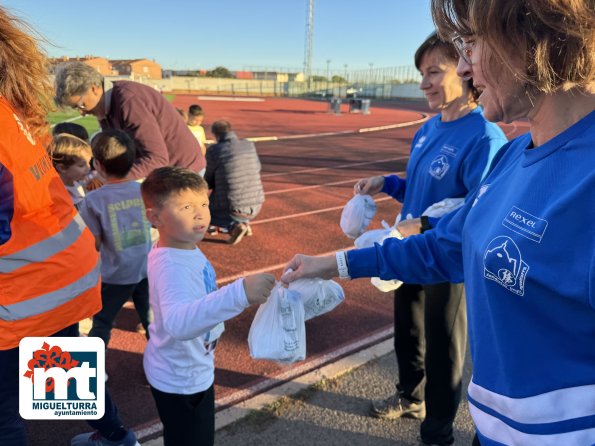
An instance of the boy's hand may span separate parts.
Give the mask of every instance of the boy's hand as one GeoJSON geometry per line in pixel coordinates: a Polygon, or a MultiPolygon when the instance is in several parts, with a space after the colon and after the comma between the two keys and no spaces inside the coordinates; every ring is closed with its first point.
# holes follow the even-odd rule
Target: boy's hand
{"type": "Polygon", "coordinates": [[[245,277],[243,283],[244,288],[248,301],[251,305],[264,303],[270,295],[272,290],[275,285],[275,277],[270,274],[261,273],[245,277]]]}

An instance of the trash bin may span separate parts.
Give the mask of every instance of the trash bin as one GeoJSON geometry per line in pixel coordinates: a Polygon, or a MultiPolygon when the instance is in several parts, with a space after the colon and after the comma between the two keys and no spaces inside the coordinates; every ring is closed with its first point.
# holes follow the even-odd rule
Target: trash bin
{"type": "Polygon", "coordinates": [[[352,113],[356,113],[369,114],[370,112],[370,100],[368,99],[350,99],[349,104],[349,112],[352,113]]]}
{"type": "Polygon", "coordinates": [[[362,114],[369,114],[370,112],[370,103],[371,103],[370,99],[364,99],[362,100],[361,101],[361,110],[362,114]]]}
{"type": "Polygon", "coordinates": [[[340,114],[341,110],[340,111],[342,101],[341,98],[335,97],[334,97],[330,99],[329,108],[329,113],[340,114]]]}
{"type": "Polygon", "coordinates": [[[361,110],[362,104],[362,100],[360,99],[350,99],[349,104],[349,112],[352,113],[359,113],[361,110]]]}

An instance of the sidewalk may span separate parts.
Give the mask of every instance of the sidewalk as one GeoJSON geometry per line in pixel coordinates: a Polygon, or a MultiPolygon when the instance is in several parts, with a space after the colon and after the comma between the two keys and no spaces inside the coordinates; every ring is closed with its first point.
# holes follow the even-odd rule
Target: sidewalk
{"type": "MultiPolygon", "coordinates": [[[[258,446],[262,445],[291,446],[321,445],[330,446],[372,446],[419,445],[419,421],[410,419],[388,421],[375,419],[368,416],[369,400],[383,398],[394,391],[396,363],[391,339],[336,362],[245,402],[220,412],[216,416],[216,446],[258,446]]],[[[455,422],[455,445],[471,445],[474,430],[464,397],[455,422]]],[[[466,359],[464,390],[470,378],[471,363],[466,359]]],[[[142,444],[148,446],[163,446],[162,438],[158,438],[142,444]]]]}

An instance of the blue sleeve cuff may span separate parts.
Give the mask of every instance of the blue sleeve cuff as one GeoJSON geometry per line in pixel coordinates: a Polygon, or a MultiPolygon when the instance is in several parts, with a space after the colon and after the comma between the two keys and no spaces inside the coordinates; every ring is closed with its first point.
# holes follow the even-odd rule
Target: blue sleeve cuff
{"type": "Polygon", "coordinates": [[[384,183],[383,187],[381,191],[402,202],[404,198],[406,185],[406,180],[401,178],[396,175],[389,175],[384,177],[384,183]]]}
{"type": "Polygon", "coordinates": [[[378,268],[376,251],[375,247],[366,248],[347,251],[347,255],[349,274],[352,279],[366,277],[378,277],[378,268]]]}
{"type": "Polygon", "coordinates": [[[431,228],[435,228],[440,220],[440,217],[428,217],[428,222],[431,228]]]}

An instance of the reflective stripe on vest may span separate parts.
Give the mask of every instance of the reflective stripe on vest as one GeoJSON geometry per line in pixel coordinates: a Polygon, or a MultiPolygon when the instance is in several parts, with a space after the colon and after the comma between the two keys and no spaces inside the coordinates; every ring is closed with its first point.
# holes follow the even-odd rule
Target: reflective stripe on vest
{"type": "Polygon", "coordinates": [[[80,294],[97,285],[99,279],[101,262],[98,261],[94,269],[76,281],[61,289],[44,294],[28,300],[0,307],[0,319],[6,321],[15,321],[20,320],[46,312],[50,311],[65,303],[77,298],[80,294]]]}
{"type": "Polygon", "coordinates": [[[84,222],[78,213],[77,213],[68,226],[56,234],[20,251],[0,257],[0,273],[10,273],[28,264],[43,261],[54,255],[59,253],[72,244],[78,239],[86,227],[84,222]]]}

